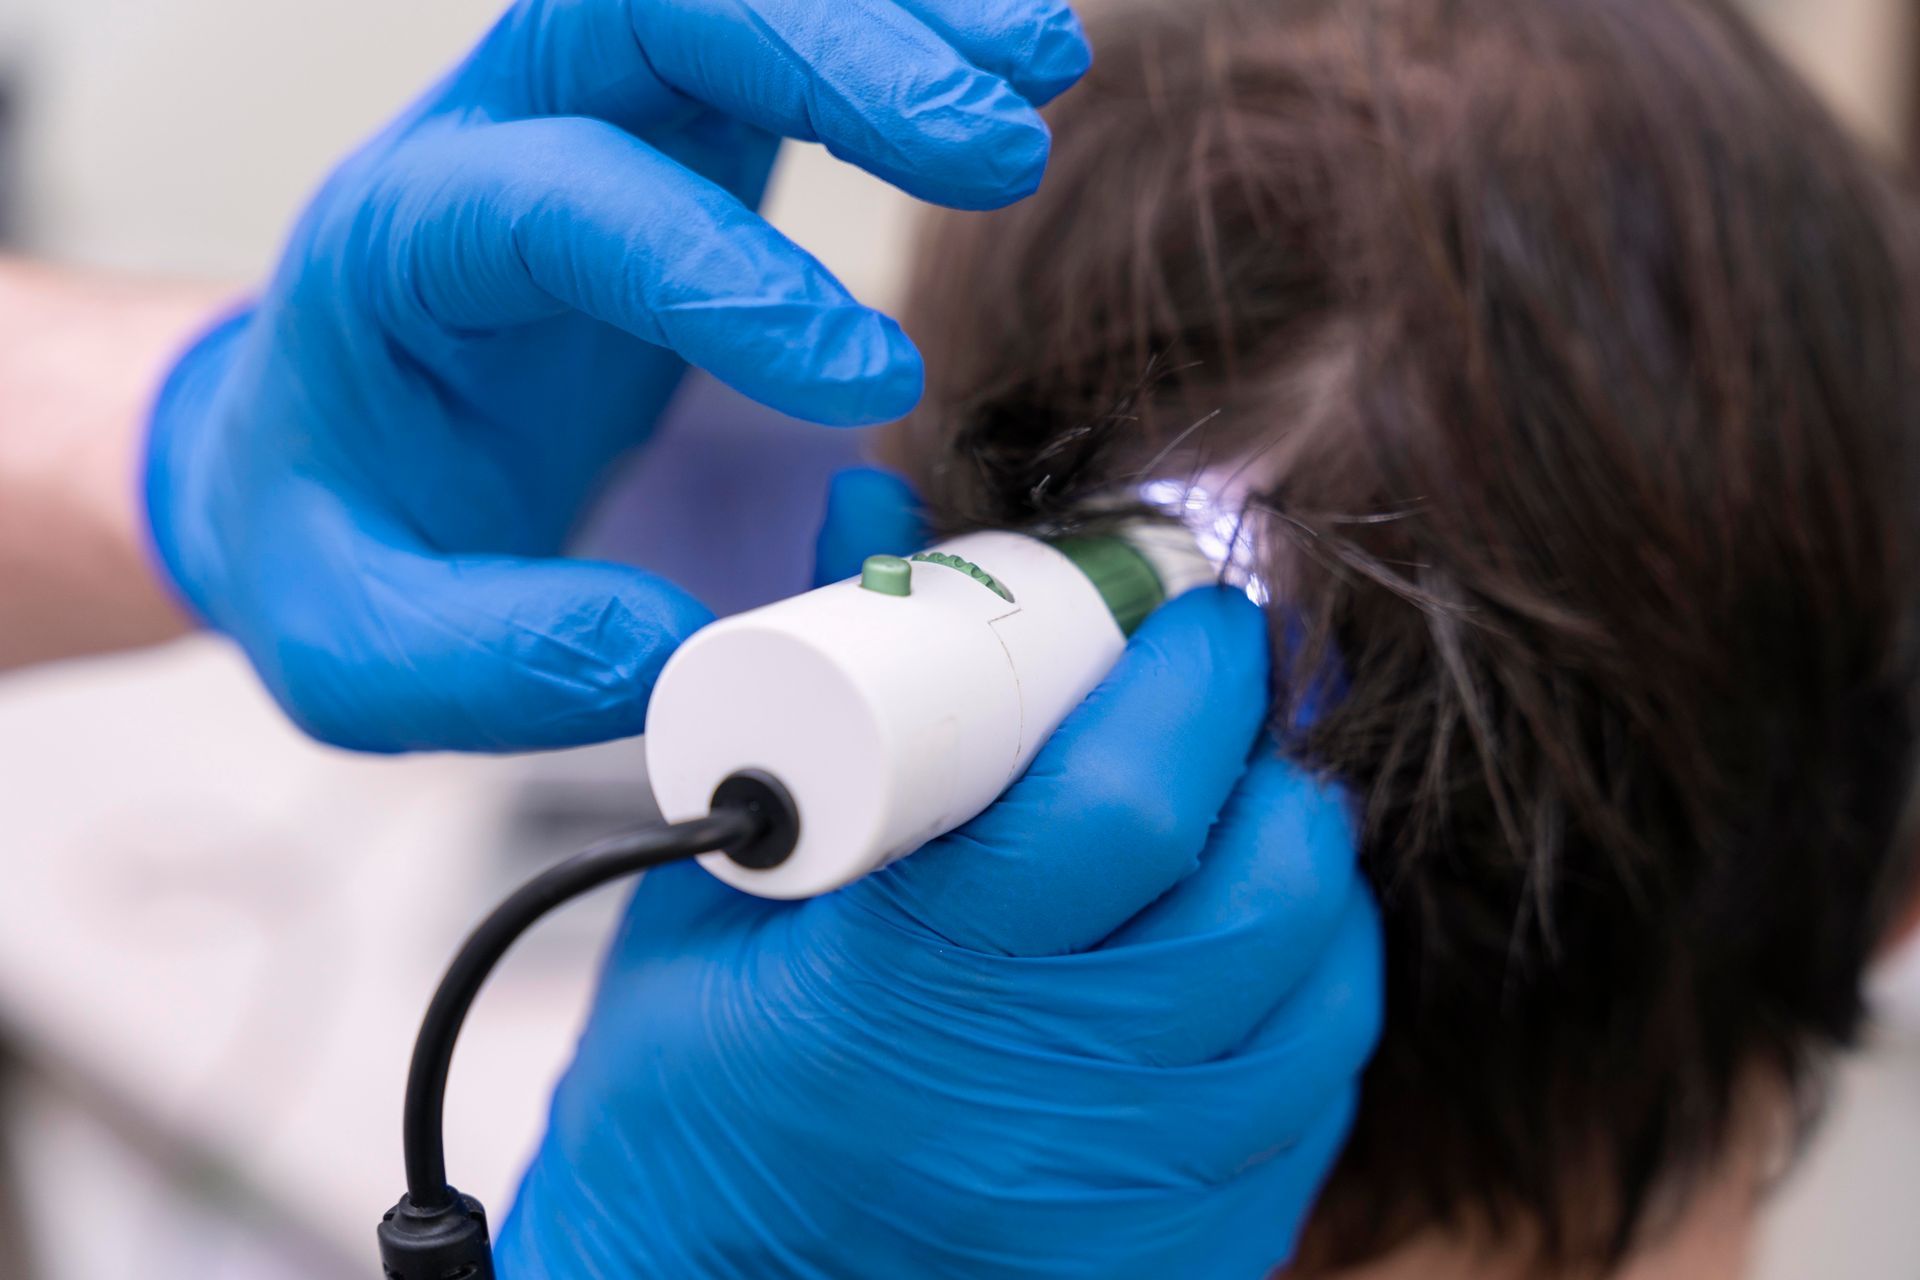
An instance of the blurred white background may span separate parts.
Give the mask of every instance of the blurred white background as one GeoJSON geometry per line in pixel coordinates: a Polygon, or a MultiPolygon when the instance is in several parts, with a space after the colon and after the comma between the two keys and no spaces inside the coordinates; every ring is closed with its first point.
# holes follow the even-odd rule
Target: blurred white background
{"type": "MultiPolygon", "coordinates": [[[[334,0],[329,4],[249,3],[245,0],[0,0],[0,77],[12,69],[19,97],[12,190],[17,243],[35,252],[96,265],[250,279],[261,273],[292,216],[332,164],[451,66],[496,17],[505,0],[334,0]]],[[[835,268],[850,287],[871,301],[886,302],[905,245],[911,202],[811,147],[793,148],[771,203],[775,220],[835,268]]]]}
{"type": "MultiPolygon", "coordinates": [[[[0,680],[0,1074],[6,1161],[0,1174],[0,1280],[332,1280],[372,1274],[372,1222],[398,1192],[397,1111],[405,1053],[427,992],[468,919],[537,856],[610,826],[635,799],[632,745],[538,760],[361,760],[313,747],[287,728],[224,646],[202,638],[153,653],[0,680]],[[383,906],[454,868],[482,868],[473,902],[440,918],[383,906]]],[[[98,266],[248,280],[263,272],[289,219],[332,162],[452,62],[495,15],[496,0],[0,0],[0,225],[13,249],[98,266]]],[[[1775,1213],[1760,1271],[1767,1279],[1920,1277],[1920,1034],[1920,963],[1886,981],[1888,1016],[1872,1050],[1845,1071],[1835,1115],[1775,1213]]],[[[499,1213],[539,1124],[545,1089],[566,1055],[612,900],[585,903],[528,941],[484,998],[455,1072],[449,1124],[453,1168],[499,1213]]],[[[1890,150],[1909,147],[1916,33],[1912,0],[1748,0],[1752,8],[1856,126],[1890,150]]],[[[810,148],[790,149],[771,197],[771,217],[879,306],[896,297],[911,203],[810,148]]]]}

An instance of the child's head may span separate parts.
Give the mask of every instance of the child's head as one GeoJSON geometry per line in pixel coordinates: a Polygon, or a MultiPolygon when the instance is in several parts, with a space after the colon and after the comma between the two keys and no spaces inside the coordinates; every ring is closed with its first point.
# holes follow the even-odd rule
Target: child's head
{"type": "Polygon", "coordinates": [[[1364,856],[1389,922],[1389,1023],[1351,1148],[1309,1233],[1310,1257],[1353,1262],[1433,1226],[1526,1241],[1552,1263],[1605,1265],[1658,1231],[1713,1171],[1763,1097],[1809,1099],[1821,1056],[1854,1034],[1862,970],[1906,900],[1914,848],[1894,827],[1914,781],[1920,577],[1920,355],[1914,208],[1717,0],[1177,0],[1096,28],[1096,71],[1055,110],[1056,155],[1043,192],[1009,212],[941,217],[926,244],[908,325],[930,355],[930,400],[895,446],[949,525],[1070,520],[1081,503],[1155,478],[1200,476],[1238,508],[1292,660],[1344,666],[1348,688],[1294,747],[1350,782],[1364,808],[1364,856]]]}

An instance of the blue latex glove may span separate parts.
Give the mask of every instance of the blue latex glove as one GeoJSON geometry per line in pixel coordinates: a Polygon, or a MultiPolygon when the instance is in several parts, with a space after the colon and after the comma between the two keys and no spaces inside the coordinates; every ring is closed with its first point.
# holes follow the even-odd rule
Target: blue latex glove
{"type": "MultiPolygon", "coordinates": [[[[1342,799],[1280,759],[1261,730],[1268,699],[1268,635],[1260,611],[1230,590],[1202,590],[1164,607],[1139,631],[1116,672],[1050,741],[1024,779],[974,823],[843,892],[795,905],[738,895],[689,864],[650,874],[637,892],[575,1064],[557,1092],[549,1132],[500,1235],[496,1256],[503,1280],[584,1280],[588,1277],[1102,1277],[1261,1277],[1288,1257],[1301,1221],[1342,1140],[1381,1013],[1378,927],[1342,799]]],[[[888,481],[855,475],[837,489],[869,529],[884,529],[888,481]]],[[[830,534],[822,546],[828,577],[851,561],[854,540],[830,534]]]]}
{"type": "Polygon", "coordinates": [[[1090,58],[1081,30],[1063,0],[522,0],[464,64],[331,177],[304,217],[264,298],[190,351],[161,396],[152,427],[147,494],[156,547],[176,587],[208,622],[238,640],[293,718],[325,741],[370,750],[544,748],[638,733],[653,680],[672,647],[707,618],[702,606],[669,584],[624,566],[552,560],[614,458],[644,439],[688,360],[771,407],[826,424],[874,423],[904,414],[921,394],[920,358],[895,323],[857,303],[823,267],[754,214],[780,135],[810,140],[925,199],[962,207],[998,206],[1032,191],[1045,164],[1049,137],[1033,108],[1076,80],[1090,58]]]}

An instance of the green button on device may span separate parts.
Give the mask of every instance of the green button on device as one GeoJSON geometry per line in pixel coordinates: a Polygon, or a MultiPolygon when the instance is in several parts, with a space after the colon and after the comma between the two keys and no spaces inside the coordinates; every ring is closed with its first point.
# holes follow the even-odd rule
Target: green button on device
{"type": "Polygon", "coordinates": [[[870,557],[864,562],[859,584],[863,589],[890,596],[905,597],[911,595],[911,567],[905,559],[890,555],[878,555],[870,557]]]}

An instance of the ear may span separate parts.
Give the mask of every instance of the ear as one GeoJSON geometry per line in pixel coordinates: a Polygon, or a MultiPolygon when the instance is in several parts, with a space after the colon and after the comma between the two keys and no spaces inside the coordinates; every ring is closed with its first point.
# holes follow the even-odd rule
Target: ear
{"type": "MultiPolygon", "coordinates": [[[[1868,1000],[1877,1020],[1909,1031],[1920,1030],[1920,891],[1910,891],[1910,899],[1905,911],[1883,941],[1868,976],[1868,1000]]],[[[1920,826],[1910,825],[1907,839],[1920,842],[1920,826]]],[[[1920,856],[1920,847],[1913,852],[1920,856]]]]}
{"type": "Polygon", "coordinates": [[[1899,916],[1884,945],[1884,950],[1889,952],[1909,946],[1920,946],[1920,894],[1914,894],[1903,915],[1899,916]]]}
{"type": "MultiPolygon", "coordinates": [[[[1867,1001],[1875,1020],[1909,1035],[1920,1031],[1920,883],[1908,888],[1908,900],[1895,918],[1895,923],[1881,941],[1866,978],[1867,1001]]],[[[1920,788],[1910,801],[1908,817],[1897,838],[1903,843],[1910,865],[1920,870],[1920,788]]]]}

